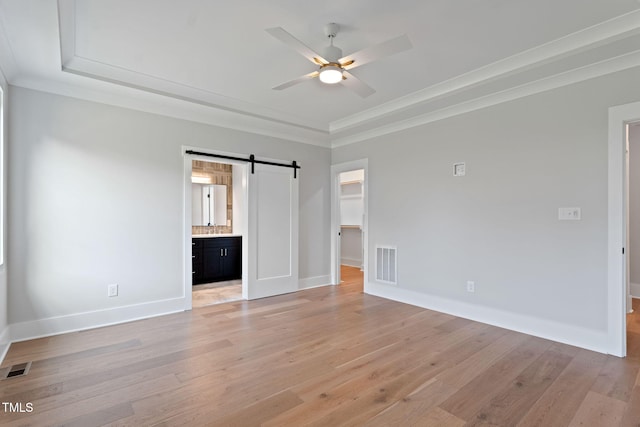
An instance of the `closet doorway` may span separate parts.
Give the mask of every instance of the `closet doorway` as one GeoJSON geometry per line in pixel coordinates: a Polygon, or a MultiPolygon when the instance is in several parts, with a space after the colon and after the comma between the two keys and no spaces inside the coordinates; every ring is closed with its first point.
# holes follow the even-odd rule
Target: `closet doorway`
{"type": "Polygon", "coordinates": [[[332,190],[332,283],[341,284],[341,271],[348,269],[351,275],[360,273],[365,287],[367,282],[368,249],[367,216],[367,194],[368,190],[367,177],[367,160],[365,159],[332,166],[332,175],[334,184],[332,190]]]}
{"type": "Polygon", "coordinates": [[[626,125],[626,145],[625,149],[626,155],[625,161],[626,171],[625,177],[626,183],[625,195],[626,203],[626,231],[625,275],[626,289],[626,305],[627,317],[626,322],[627,354],[640,354],[640,122],[634,122],[626,125]]]}
{"type": "Polygon", "coordinates": [[[364,236],[362,231],[364,220],[363,189],[364,181],[364,169],[359,169],[340,173],[340,238],[341,242],[340,247],[340,264],[343,266],[356,267],[362,271],[363,269],[363,260],[364,236]]]}

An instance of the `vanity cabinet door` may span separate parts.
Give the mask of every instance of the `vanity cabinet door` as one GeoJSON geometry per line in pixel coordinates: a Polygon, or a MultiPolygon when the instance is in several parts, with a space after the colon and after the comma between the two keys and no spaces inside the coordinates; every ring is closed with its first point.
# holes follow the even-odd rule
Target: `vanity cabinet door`
{"type": "Polygon", "coordinates": [[[201,239],[192,239],[192,285],[202,283],[203,275],[203,266],[202,262],[203,256],[203,247],[201,239]]]}
{"type": "Polygon", "coordinates": [[[223,261],[223,273],[227,280],[241,279],[242,275],[242,248],[241,237],[232,237],[226,243],[224,249],[225,249],[223,261]]]}
{"type": "MultiPolygon", "coordinates": [[[[203,268],[204,280],[211,282],[223,280],[223,268],[224,248],[211,245],[209,247],[205,247],[204,251],[203,268]]],[[[211,240],[216,240],[218,239],[212,238],[211,240]]]]}

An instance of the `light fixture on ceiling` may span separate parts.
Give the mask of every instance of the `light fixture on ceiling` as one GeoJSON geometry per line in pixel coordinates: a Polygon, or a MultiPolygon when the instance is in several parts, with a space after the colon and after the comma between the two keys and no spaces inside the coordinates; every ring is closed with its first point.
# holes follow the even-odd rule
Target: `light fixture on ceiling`
{"type": "Polygon", "coordinates": [[[341,67],[332,63],[322,66],[319,72],[319,78],[323,83],[330,84],[334,84],[339,82],[343,80],[343,71],[341,67]]]}
{"type": "Polygon", "coordinates": [[[206,176],[192,176],[191,181],[192,179],[192,183],[203,184],[211,184],[212,182],[211,178],[206,176]]]}
{"type": "Polygon", "coordinates": [[[355,53],[345,56],[340,48],[334,45],[334,40],[340,28],[337,23],[330,23],[325,26],[325,35],[329,38],[330,44],[323,49],[323,55],[317,53],[292,35],[280,27],[270,28],[265,30],[274,37],[300,53],[318,68],[314,71],[284,83],[272,89],[281,90],[306,81],[317,78],[323,83],[333,85],[340,83],[364,98],[373,94],[375,90],[360,80],[349,71],[354,68],[378,59],[410,49],[412,45],[406,34],[376,45],[367,47],[355,53]]]}

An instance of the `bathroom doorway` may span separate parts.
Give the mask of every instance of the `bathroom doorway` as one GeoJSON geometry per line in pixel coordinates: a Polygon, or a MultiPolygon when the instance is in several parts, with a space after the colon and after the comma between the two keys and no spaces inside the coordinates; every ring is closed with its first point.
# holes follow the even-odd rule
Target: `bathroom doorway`
{"type": "Polygon", "coordinates": [[[191,162],[191,220],[192,298],[192,307],[202,307],[242,299],[242,239],[243,229],[242,222],[243,172],[244,166],[193,158],[191,162]]]}

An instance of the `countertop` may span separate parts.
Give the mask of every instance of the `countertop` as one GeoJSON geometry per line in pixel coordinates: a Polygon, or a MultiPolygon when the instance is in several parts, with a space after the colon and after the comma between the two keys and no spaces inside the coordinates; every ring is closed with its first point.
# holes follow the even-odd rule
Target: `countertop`
{"type": "Polygon", "coordinates": [[[208,238],[227,237],[240,237],[243,235],[239,234],[230,233],[224,234],[225,233],[221,234],[194,234],[193,233],[192,238],[208,238]]]}

